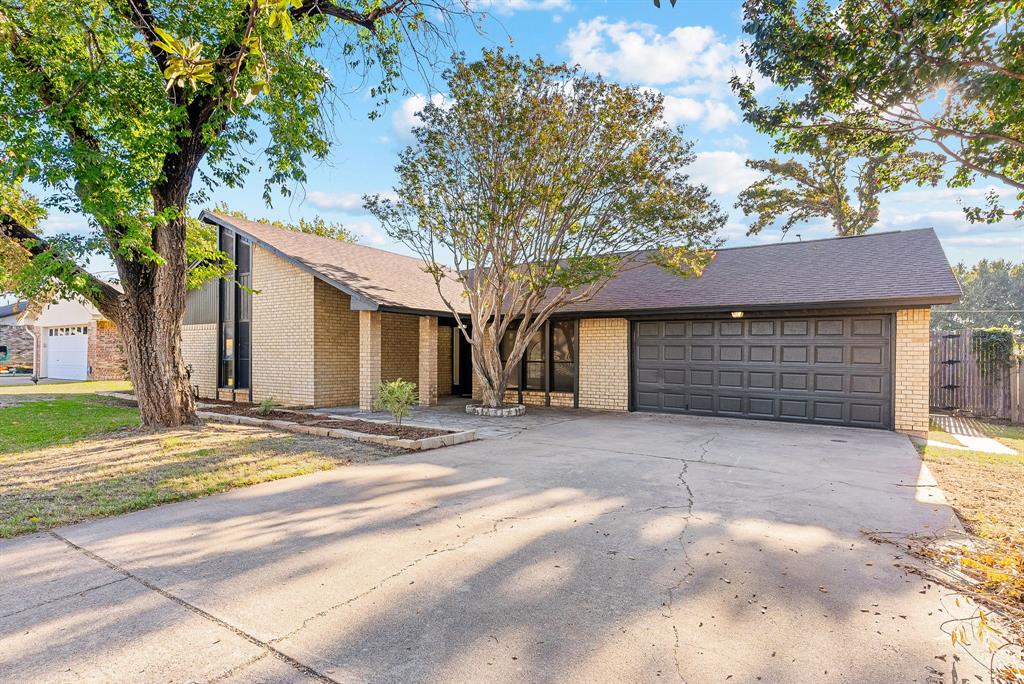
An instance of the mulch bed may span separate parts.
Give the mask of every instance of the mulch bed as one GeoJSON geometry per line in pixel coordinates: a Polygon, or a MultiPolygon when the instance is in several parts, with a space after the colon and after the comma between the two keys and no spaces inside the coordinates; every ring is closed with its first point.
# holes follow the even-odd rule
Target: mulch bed
{"type": "Polygon", "coordinates": [[[239,415],[268,420],[280,420],[329,429],[343,429],[370,434],[390,436],[406,439],[422,439],[451,433],[451,431],[386,423],[381,423],[357,419],[343,420],[328,418],[322,415],[300,412],[277,410],[261,413],[258,408],[250,404],[218,403],[216,405],[203,407],[201,410],[217,413],[239,415]]]}

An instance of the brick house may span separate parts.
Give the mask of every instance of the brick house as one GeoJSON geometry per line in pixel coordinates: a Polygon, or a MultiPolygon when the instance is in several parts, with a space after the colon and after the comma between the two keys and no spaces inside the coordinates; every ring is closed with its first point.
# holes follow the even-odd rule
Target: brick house
{"type": "MultiPolygon", "coordinates": [[[[560,310],[528,349],[507,398],[529,404],[610,410],[676,412],[881,428],[920,435],[928,429],[928,330],[931,305],[956,302],[961,292],[934,231],[928,229],[720,250],[700,278],[682,279],[651,263],[622,272],[589,301],[560,310]]],[[[453,318],[420,260],[377,249],[294,232],[207,211],[201,218],[218,227],[221,247],[233,255],[238,267],[235,281],[214,281],[188,294],[182,347],[198,396],[257,401],[268,398],[294,405],[371,407],[377,383],[400,377],[418,384],[421,404],[434,404],[444,395],[477,396],[467,342],[455,331],[453,318]]],[[[462,301],[457,283],[443,284],[448,301],[462,301]]]]}
{"type": "Polygon", "coordinates": [[[0,306],[0,372],[31,371],[33,364],[35,339],[31,331],[27,328],[18,324],[18,317],[27,309],[28,301],[19,301],[13,303],[0,306]]]}
{"type": "Polygon", "coordinates": [[[127,369],[120,334],[115,325],[85,300],[76,297],[47,303],[32,303],[18,316],[17,325],[33,338],[30,364],[35,374],[42,378],[77,380],[127,380],[127,369]]]}

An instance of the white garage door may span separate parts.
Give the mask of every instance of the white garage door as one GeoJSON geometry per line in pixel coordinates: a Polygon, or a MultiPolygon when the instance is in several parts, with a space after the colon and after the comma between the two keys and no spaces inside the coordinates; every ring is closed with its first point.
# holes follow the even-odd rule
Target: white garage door
{"type": "Polygon", "coordinates": [[[88,328],[84,326],[73,326],[47,329],[47,376],[51,378],[77,380],[86,380],[88,372],[88,328]]]}

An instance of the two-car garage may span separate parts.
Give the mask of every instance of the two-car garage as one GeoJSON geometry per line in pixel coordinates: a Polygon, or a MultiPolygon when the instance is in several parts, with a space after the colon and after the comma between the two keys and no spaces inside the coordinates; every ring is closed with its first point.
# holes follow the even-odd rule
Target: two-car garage
{"type": "Polygon", "coordinates": [[[891,313],[866,315],[745,317],[714,319],[639,320],[631,324],[631,403],[633,410],[688,413],[883,428],[893,428],[893,325],[891,313]]]}

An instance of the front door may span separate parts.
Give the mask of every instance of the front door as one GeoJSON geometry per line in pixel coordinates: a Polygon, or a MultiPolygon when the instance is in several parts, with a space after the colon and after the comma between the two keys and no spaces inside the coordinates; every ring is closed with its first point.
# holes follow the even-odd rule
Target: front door
{"type": "Polygon", "coordinates": [[[453,396],[472,397],[472,380],[473,376],[472,363],[472,347],[465,337],[457,328],[453,328],[453,334],[455,338],[453,345],[453,385],[452,392],[453,396]]]}

